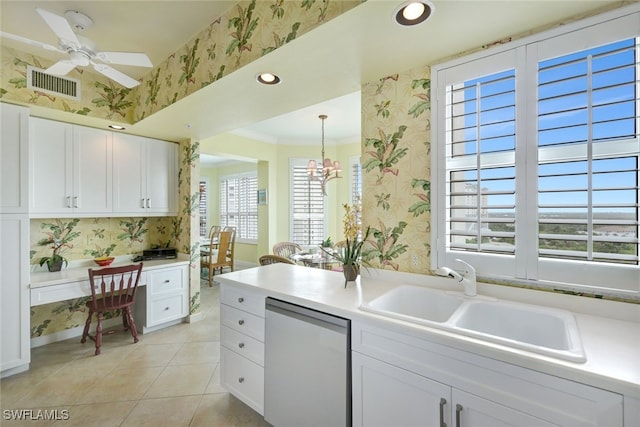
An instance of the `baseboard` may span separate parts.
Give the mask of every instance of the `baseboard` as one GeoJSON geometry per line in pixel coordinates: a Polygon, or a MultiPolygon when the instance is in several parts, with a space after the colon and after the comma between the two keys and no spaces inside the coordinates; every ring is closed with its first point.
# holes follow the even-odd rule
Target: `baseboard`
{"type": "MultiPolygon", "coordinates": [[[[81,337],[84,329],[84,325],[68,329],[37,337],[31,338],[31,349],[52,343],[77,337],[81,337]]],[[[104,330],[117,325],[122,325],[122,320],[121,316],[116,318],[108,319],[103,320],[103,330],[104,330]]],[[[91,331],[95,331],[94,327],[91,331]]]]}
{"type": "Polygon", "coordinates": [[[189,315],[186,319],[186,323],[194,323],[202,320],[203,319],[203,315],[202,312],[197,312],[197,313],[189,315]]]}

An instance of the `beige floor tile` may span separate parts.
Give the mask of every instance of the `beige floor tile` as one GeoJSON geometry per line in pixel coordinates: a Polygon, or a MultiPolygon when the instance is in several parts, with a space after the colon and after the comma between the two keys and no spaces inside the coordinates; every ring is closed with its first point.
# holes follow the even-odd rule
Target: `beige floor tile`
{"type": "Polygon", "coordinates": [[[125,402],[101,403],[98,404],[79,405],[68,407],[69,415],[69,420],[60,420],[53,424],[54,427],[84,427],[88,426],[95,427],[115,427],[120,426],[125,419],[136,405],[138,401],[129,401],[125,402]]]}
{"type": "Polygon", "coordinates": [[[30,390],[26,395],[16,402],[16,406],[20,408],[41,408],[51,406],[57,406],[70,405],[75,403],[94,386],[98,379],[94,372],[86,369],[80,370],[62,370],[50,376],[34,386],[30,390]]]}
{"type": "Polygon", "coordinates": [[[215,363],[209,364],[201,364],[170,366],[166,367],[149,389],[144,397],[145,399],[158,398],[173,396],[178,396],[199,395],[203,394],[212,376],[215,369],[215,363]]]}
{"type": "Polygon", "coordinates": [[[135,408],[131,412],[122,424],[123,427],[143,427],[148,426],[152,427],[167,426],[176,427],[185,426],[189,426],[202,397],[198,395],[196,396],[190,396],[156,399],[152,399],[139,401],[135,408]]]}
{"type": "Polygon", "coordinates": [[[80,397],[77,403],[87,403],[110,402],[133,400],[137,400],[141,399],[150,387],[163,371],[164,367],[157,367],[141,368],[126,368],[113,370],[108,375],[104,375],[100,381],[96,383],[94,387],[84,395],[80,397]]]}
{"type": "Polygon", "coordinates": [[[258,414],[249,407],[228,393],[220,393],[216,394],[204,395],[197,409],[190,427],[208,426],[225,427],[229,426],[246,427],[266,427],[270,425],[258,414]]]}
{"type": "Polygon", "coordinates": [[[183,344],[175,356],[169,363],[170,366],[175,365],[196,364],[203,363],[216,364],[220,359],[220,347],[218,342],[191,342],[183,344]]]}
{"type": "Polygon", "coordinates": [[[172,344],[150,344],[139,347],[129,355],[126,361],[126,365],[129,367],[164,367],[172,360],[183,345],[180,343],[174,343],[172,344]]]}

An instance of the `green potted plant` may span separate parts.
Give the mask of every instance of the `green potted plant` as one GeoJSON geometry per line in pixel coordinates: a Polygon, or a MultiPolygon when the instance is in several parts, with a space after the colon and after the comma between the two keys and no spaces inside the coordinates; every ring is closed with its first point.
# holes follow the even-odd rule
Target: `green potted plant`
{"type": "Polygon", "coordinates": [[[328,255],[339,261],[342,265],[345,279],[345,288],[349,281],[354,281],[360,273],[360,267],[362,260],[362,248],[370,234],[370,227],[367,227],[361,238],[359,238],[360,230],[358,223],[359,206],[344,204],[345,214],[343,220],[345,240],[344,244],[339,246],[336,251],[321,249],[328,255]]]}
{"type": "Polygon", "coordinates": [[[331,248],[333,247],[333,243],[330,236],[325,240],[323,241],[322,242],[320,246],[322,247],[320,248],[331,248]]]}
{"type": "Polygon", "coordinates": [[[41,224],[41,228],[47,228],[51,231],[46,232],[47,237],[40,239],[37,244],[41,246],[46,246],[51,245],[52,255],[43,257],[39,261],[39,265],[42,266],[45,264],[50,272],[61,271],[63,264],[68,266],[68,261],[62,254],[65,250],[73,247],[70,242],[79,236],[79,232],[73,230],[78,223],[80,219],[74,219],[67,223],[58,220],[54,223],[45,223],[41,224]]]}

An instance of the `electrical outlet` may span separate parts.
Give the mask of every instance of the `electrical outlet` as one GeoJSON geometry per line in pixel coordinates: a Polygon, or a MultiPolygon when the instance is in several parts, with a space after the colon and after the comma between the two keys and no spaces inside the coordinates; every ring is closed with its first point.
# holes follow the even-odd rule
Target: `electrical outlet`
{"type": "Polygon", "coordinates": [[[418,255],[417,254],[413,254],[411,258],[412,262],[412,265],[415,267],[417,267],[419,263],[418,255]]]}

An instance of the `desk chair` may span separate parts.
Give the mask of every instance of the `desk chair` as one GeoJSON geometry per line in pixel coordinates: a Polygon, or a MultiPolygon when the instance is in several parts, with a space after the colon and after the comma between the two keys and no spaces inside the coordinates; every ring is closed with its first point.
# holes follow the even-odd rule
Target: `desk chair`
{"type": "Polygon", "coordinates": [[[131,311],[131,307],[135,302],[135,296],[141,273],[143,267],[143,263],[118,267],[109,267],[95,270],[89,267],[88,271],[92,294],[92,299],[86,303],[89,312],[80,343],[86,343],[87,336],[95,342],[95,355],[99,355],[101,351],[102,339],[102,324],[105,312],[121,310],[125,331],[130,330],[136,344],[139,341],[135,324],[131,311]],[[90,325],[94,312],[97,316],[97,328],[94,336],[89,334],[90,325]]]}

